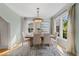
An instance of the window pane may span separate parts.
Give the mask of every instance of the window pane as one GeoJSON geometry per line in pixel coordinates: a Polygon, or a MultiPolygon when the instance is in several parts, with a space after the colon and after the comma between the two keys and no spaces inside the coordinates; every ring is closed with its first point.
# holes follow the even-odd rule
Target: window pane
{"type": "Polygon", "coordinates": [[[63,18],[63,38],[67,39],[67,30],[68,18],[66,14],[63,18]]]}

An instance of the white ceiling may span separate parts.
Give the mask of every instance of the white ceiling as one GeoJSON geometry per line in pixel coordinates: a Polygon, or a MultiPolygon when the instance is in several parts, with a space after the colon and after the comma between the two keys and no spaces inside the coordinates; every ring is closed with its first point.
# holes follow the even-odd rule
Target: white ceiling
{"type": "Polygon", "coordinates": [[[5,4],[9,7],[21,16],[28,17],[35,17],[37,15],[36,12],[36,8],[40,8],[40,16],[43,17],[50,17],[54,15],[55,14],[65,6],[68,4],[66,3],[7,3],[5,4]]]}

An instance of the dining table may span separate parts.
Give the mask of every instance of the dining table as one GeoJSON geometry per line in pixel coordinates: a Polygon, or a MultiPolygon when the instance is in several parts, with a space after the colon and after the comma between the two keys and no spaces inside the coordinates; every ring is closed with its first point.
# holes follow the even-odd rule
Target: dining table
{"type": "MultiPolygon", "coordinates": [[[[29,38],[30,42],[30,46],[33,46],[33,37],[35,36],[31,35],[26,35],[25,38],[29,38]]],[[[42,41],[41,45],[42,43],[43,45],[44,35],[41,35],[40,39],[41,37],[41,43],[42,41]]],[[[55,38],[55,36],[54,35],[50,35],[50,38],[55,38]]]]}

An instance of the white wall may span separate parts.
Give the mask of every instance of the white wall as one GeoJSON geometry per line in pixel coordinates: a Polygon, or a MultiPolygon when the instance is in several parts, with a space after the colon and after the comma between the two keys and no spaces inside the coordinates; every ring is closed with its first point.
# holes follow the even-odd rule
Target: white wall
{"type": "Polygon", "coordinates": [[[13,47],[11,46],[16,45],[14,44],[18,41],[20,41],[21,33],[21,17],[14,12],[4,4],[0,4],[0,16],[6,20],[6,21],[10,23],[10,32],[9,30],[10,34],[10,37],[8,41],[9,45],[8,43],[9,47],[13,47]]]}
{"type": "Polygon", "coordinates": [[[75,19],[76,17],[75,21],[76,19],[75,23],[76,21],[75,25],[76,29],[75,28],[76,32],[75,30],[76,34],[75,36],[77,37],[75,37],[76,41],[75,40],[76,45],[77,55],[79,55],[79,4],[76,4],[76,15],[75,19]]]}
{"type": "Polygon", "coordinates": [[[10,36],[9,35],[9,31],[10,27],[9,29],[9,23],[5,21],[5,20],[0,17],[0,49],[4,48],[8,48],[8,40],[10,36]]]}

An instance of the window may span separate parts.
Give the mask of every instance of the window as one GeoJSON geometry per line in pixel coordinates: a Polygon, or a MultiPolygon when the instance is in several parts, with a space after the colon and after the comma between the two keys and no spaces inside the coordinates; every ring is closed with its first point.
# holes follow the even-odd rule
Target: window
{"type": "Polygon", "coordinates": [[[49,18],[45,19],[44,19],[41,25],[41,28],[43,32],[48,32],[49,34],[50,30],[50,22],[49,18]]]}
{"type": "Polygon", "coordinates": [[[56,26],[56,31],[58,34],[59,37],[59,26],[56,26]]]}
{"type": "Polygon", "coordinates": [[[29,23],[28,26],[29,26],[28,31],[29,33],[33,32],[33,23],[29,23]]]}
{"type": "Polygon", "coordinates": [[[68,16],[66,14],[63,18],[63,38],[67,39],[67,29],[68,25],[67,27],[68,23],[68,16]]]}
{"type": "Polygon", "coordinates": [[[60,35],[60,17],[58,17],[54,20],[56,20],[56,31],[58,34],[59,37],[60,35]]]}
{"type": "Polygon", "coordinates": [[[63,13],[55,19],[56,21],[56,32],[57,32],[59,37],[66,39],[67,39],[67,31],[68,25],[67,27],[68,23],[68,12],[67,11],[63,13]]]}

